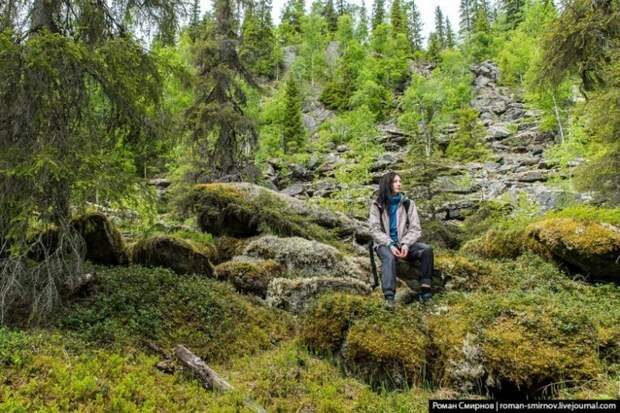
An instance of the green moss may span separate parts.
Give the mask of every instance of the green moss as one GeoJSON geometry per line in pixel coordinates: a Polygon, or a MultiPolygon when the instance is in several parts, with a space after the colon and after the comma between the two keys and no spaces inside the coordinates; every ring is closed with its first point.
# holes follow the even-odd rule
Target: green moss
{"type": "Polygon", "coordinates": [[[178,238],[169,236],[154,236],[152,237],[138,241],[133,247],[131,253],[131,259],[132,263],[151,267],[162,267],[169,268],[179,274],[199,274],[210,276],[213,274],[213,268],[209,260],[209,256],[206,252],[206,248],[202,247],[197,248],[194,244],[178,238]]]}
{"type": "Polygon", "coordinates": [[[160,360],[159,356],[150,356],[130,346],[118,352],[111,349],[84,349],[84,344],[74,338],[48,331],[36,331],[15,333],[0,329],[0,349],[7,339],[12,340],[19,336],[18,341],[27,344],[14,349],[15,358],[21,359],[20,365],[3,366],[2,380],[0,384],[0,411],[21,412],[44,411],[105,411],[109,412],[158,411],[193,412],[197,411],[244,412],[242,402],[245,395],[238,391],[226,394],[216,393],[205,390],[198,380],[189,380],[179,373],[165,374],[154,367],[160,360]]]}
{"type": "Polygon", "coordinates": [[[383,317],[362,319],[354,323],[348,331],[343,352],[343,357],[347,369],[377,388],[381,386],[387,386],[391,388],[409,386],[413,384],[421,384],[425,376],[427,364],[426,353],[430,342],[420,327],[420,321],[410,310],[400,309],[397,315],[389,314],[383,317]]]}
{"type": "Polygon", "coordinates": [[[98,280],[93,293],[72,303],[55,321],[56,325],[79,333],[81,337],[95,344],[114,344],[133,343],[144,340],[151,340],[159,343],[166,348],[182,343],[209,360],[218,360],[245,353],[250,354],[261,349],[269,348],[273,343],[289,335],[291,326],[289,316],[255,304],[234,292],[231,286],[217,281],[196,276],[179,277],[166,269],[151,269],[132,266],[128,268],[97,269],[98,280]]]}
{"type": "Polygon", "coordinates": [[[439,298],[437,304],[443,311],[428,315],[427,320],[435,356],[432,366],[432,375],[435,385],[465,387],[464,382],[469,381],[468,386],[482,393],[488,388],[493,393],[510,390],[525,394],[537,394],[549,383],[563,383],[564,387],[581,386],[585,381],[592,380],[605,373],[617,353],[616,335],[620,332],[619,289],[611,286],[594,287],[569,280],[554,267],[531,255],[526,255],[516,262],[506,263],[502,269],[507,280],[513,278],[513,286],[502,292],[449,293],[439,298]]]}
{"type": "Polygon", "coordinates": [[[578,271],[596,278],[609,278],[613,280],[620,280],[620,264],[616,259],[620,254],[620,230],[609,225],[591,221],[582,221],[569,218],[551,218],[529,225],[525,231],[530,241],[530,248],[540,254],[577,268],[578,271]]]}
{"type": "Polygon", "coordinates": [[[239,259],[225,262],[215,267],[215,274],[217,278],[223,281],[231,282],[239,292],[253,294],[265,298],[269,282],[274,278],[282,276],[283,270],[282,266],[274,260],[250,259],[243,260],[239,259]]]}
{"type": "Polygon", "coordinates": [[[419,318],[412,309],[401,307],[394,313],[384,308],[381,301],[374,298],[363,297],[344,294],[326,294],[320,298],[306,314],[300,334],[301,341],[310,349],[320,354],[336,356],[342,359],[345,369],[377,388],[381,386],[394,387],[403,387],[423,381],[426,368],[426,353],[428,341],[419,318]]]}
{"type": "Polygon", "coordinates": [[[322,354],[337,353],[344,341],[350,324],[357,319],[365,317],[372,313],[382,312],[381,303],[360,296],[344,294],[328,294],[319,298],[305,316],[300,333],[301,340],[312,350],[322,354]]]}
{"type": "Polygon", "coordinates": [[[247,184],[229,184],[215,183],[196,186],[184,200],[180,207],[186,213],[195,213],[200,229],[218,236],[225,235],[237,238],[245,238],[263,234],[273,234],[281,236],[296,236],[325,242],[345,250],[352,249],[342,239],[351,235],[353,230],[339,221],[342,217],[338,217],[332,212],[322,210],[292,198],[289,205],[279,194],[264,188],[247,184]]]}

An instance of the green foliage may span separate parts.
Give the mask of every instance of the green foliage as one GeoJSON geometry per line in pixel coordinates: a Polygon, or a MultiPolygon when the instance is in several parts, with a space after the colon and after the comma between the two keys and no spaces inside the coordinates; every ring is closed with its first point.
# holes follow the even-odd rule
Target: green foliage
{"type": "Polygon", "coordinates": [[[293,153],[298,152],[303,148],[305,141],[305,129],[302,121],[301,104],[301,98],[297,84],[297,80],[291,74],[286,83],[285,108],[283,123],[283,148],[285,153],[293,153]]]}
{"type": "Polygon", "coordinates": [[[296,59],[291,70],[296,73],[299,79],[309,80],[313,87],[318,80],[324,80],[326,77],[327,66],[325,58],[325,50],[327,43],[327,24],[324,18],[319,15],[311,14],[301,18],[301,25],[302,41],[299,48],[299,55],[296,59]]]}
{"type": "Polygon", "coordinates": [[[489,157],[491,153],[484,143],[483,139],[485,131],[482,125],[479,121],[477,111],[469,108],[465,108],[458,111],[456,115],[458,124],[457,136],[450,142],[446,150],[447,157],[459,161],[470,162],[477,161],[481,161],[489,157]]]}
{"type": "Polygon", "coordinates": [[[288,335],[290,326],[286,318],[277,315],[271,311],[246,301],[234,292],[230,286],[213,280],[195,276],[180,277],[166,269],[147,269],[136,265],[125,268],[97,268],[98,279],[95,293],[77,300],[56,317],[55,323],[61,328],[74,331],[93,344],[105,344],[124,345],[150,339],[168,348],[183,343],[200,355],[208,355],[210,360],[225,360],[232,356],[267,348],[272,345],[272,341],[284,338],[288,335]]]}
{"type": "Polygon", "coordinates": [[[406,130],[415,133],[419,143],[424,146],[426,157],[430,156],[434,151],[437,131],[440,125],[453,119],[455,113],[464,113],[455,111],[464,106],[469,102],[471,95],[471,74],[466,68],[464,57],[460,52],[448,49],[442,53],[442,62],[433,72],[429,78],[425,78],[420,75],[413,75],[409,86],[402,99],[403,114],[399,118],[399,124],[406,130]]]}

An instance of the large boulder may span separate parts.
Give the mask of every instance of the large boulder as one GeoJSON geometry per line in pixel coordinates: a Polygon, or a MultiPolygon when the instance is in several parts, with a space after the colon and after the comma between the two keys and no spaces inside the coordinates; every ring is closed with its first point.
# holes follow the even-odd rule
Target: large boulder
{"type": "MultiPolygon", "coordinates": [[[[71,220],[69,227],[65,233],[72,237],[77,234],[84,241],[85,253],[85,258],[95,263],[105,265],[123,265],[128,263],[128,256],[122,236],[111,221],[104,215],[100,213],[88,213],[71,220]]],[[[27,256],[36,261],[41,261],[50,253],[62,245],[64,252],[67,248],[78,247],[72,242],[68,245],[59,239],[63,236],[59,228],[52,228],[35,236],[31,241],[31,246],[27,256]]]]}
{"type": "Polygon", "coordinates": [[[231,260],[220,264],[215,267],[215,278],[225,281],[231,282],[238,292],[251,294],[266,298],[269,284],[271,280],[282,275],[283,269],[281,265],[273,260],[266,260],[242,256],[238,256],[231,260]]]}
{"type": "Polygon", "coordinates": [[[150,267],[164,267],[172,270],[178,274],[195,274],[204,275],[209,277],[213,275],[213,268],[207,252],[197,248],[189,242],[179,238],[169,236],[159,235],[138,241],[133,247],[131,257],[132,263],[150,267]]]}
{"type": "Polygon", "coordinates": [[[91,213],[78,217],[72,221],[73,228],[84,238],[86,245],[86,258],[96,263],[108,265],[118,265],[127,264],[128,258],[122,237],[120,233],[104,214],[96,213],[91,213]]]}
{"type": "Polygon", "coordinates": [[[381,301],[375,298],[337,293],[323,295],[305,314],[300,333],[301,340],[311,350],[319,354],[334,356],[341,361],[346,371],[366,381],[374,387],[403,387],[422,382],[427,363],[426,359],[429,341],[424,331],[419,314],[412,309],[401,307],[392,312],[384,308],[381,301]]]}
{"type": "Polygon", "coordinates": [[[543,255],[549,255],[554,259],[581,273],[596,279],[605,279],[620,282],[620,229],[608,224],[591,221],[581,221],[570,218],[551,218],[530,225],[526,230],[528,237],[536,242],[533,248],[543,255]]]}
{"type": "Polygon", "coordinates": [[[297,278],[293,279],[281,278],[275,278],[269,283],[266,300],[269,305],[295,313],[299,313],[303,311],[320,295],[327,292],[336,292],[363,295],[367,295],[371,293],[370,285],[357,279],[346,277],[325,277],[297,278]]]}
{"type": "Polygon", "coordinates": [[[318,276],[329,276],[340,277],[349,276],[360,279],[368,279],[368,277],[355,260],[339,251],[335,247],[315,241],[311,241],[300,237],[290,237],[282,238],[271,235],[266,235],[249,242],[243,251],[243,255],[251,257],[274,260],[282,265],[291,278],[300,278],[318,276]]]}
{"type": "Polygon", "coordinates": [[[538,396],[551,385],[558,382],[577,383],[595,379],[604,369],[602,346],[609,346],[608,333],[617,321],[617,316],[604,320],[604,310],[593,304],[592,299],[596,300],[595,294],[575,290],[571,280],[562,281],[562,274],[555,275],[556,287],[562,293],[539,290],[530,292],[515,289],[513,294],[498,294],[494,292],[471,294],[454,293],[438,303],[437,310],[427,317],[429,332],[435,357],[430,369],[433,382],[457,388],[464,392],[489,393],[498,396],[507,395],[538,396]],[[582,304],[583,299],[592,304],[582,304]],[[589,306],[585,311],[581,306],[589,306]]]}
{"type": "Polygon", "coordinates": [[[356,221],[341,213],[336,213],[309,203],[269,189],[248,183],[213,183],[196,186],[185,198],[180,206],[185,213],[196,213],[200,229],[216,236],[225,235],[236,237],[249,237],[264,233],[274,233],[284,236],[296,236],[323,241],[337,241],[353,237],[361,243],[371,240],[366,223],[356,221]]]}

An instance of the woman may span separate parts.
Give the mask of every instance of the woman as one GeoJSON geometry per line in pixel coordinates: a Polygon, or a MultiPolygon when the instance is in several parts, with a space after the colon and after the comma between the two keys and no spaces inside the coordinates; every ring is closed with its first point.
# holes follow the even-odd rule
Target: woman
{"type": "Polygon", "coordinates": [[[431,281],[434,264],[434,259],[432,247],[418,241],[422,234],[416,206],[401,190],[401,179],[399,175],[393,172],[388,172],[381,178],[377,198],[371,203],[369,222],[375,250],[382,261],[382,288],[387,306],[394,307],[394,302],[396,279],[396,260],[401,259],[413,262],[416,258],[421,258],[421,292],[419,296],[420,300],[424,302],[431,298],[431,281]]]}

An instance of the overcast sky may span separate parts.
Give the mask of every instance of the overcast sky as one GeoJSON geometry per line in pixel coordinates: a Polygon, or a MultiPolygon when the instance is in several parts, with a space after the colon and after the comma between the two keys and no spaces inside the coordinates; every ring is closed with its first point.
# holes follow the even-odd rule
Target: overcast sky
{"type": "MultiPolygon", "coordinates": [[[[445,18],[446,15],[450,21],[453,31],[458,34],[459,18],[459,0],[416,0],[417,7],[420,12],[423,23],[423,33],[425,44],[428,36],[434,27],[434,12],[436,7],[440,6],[445,18]]],[[[278,23],[280,19],[286,0],[272,0],[273,7],[272,14],[274,23],[278,23]]],[[[201,11],[203,12],[210,9],[213,0],[201,0],[201,11]]],[[[373,0],[366,0],[369,19],[371,15],[373,0]]],[[[309,13],[312,0],[306,0],[306,9],[309,13]]],[[[349,3],[360,5],[362,0],[349,0],[349,3]]],[[[386,12],[389,16],[389,10],[390,0],[386,0],[386,12]]]]}

